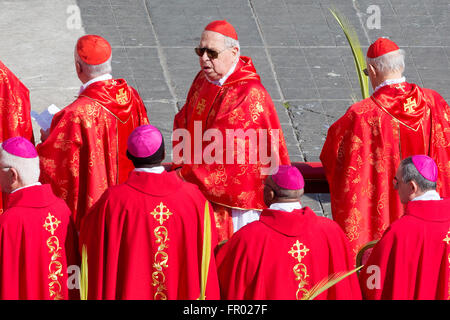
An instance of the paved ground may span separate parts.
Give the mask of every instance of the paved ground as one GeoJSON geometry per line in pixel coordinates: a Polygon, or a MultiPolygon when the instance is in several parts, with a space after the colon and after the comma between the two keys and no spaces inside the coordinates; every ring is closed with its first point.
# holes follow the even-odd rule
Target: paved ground
{"type": "MultiPolygon", "coordinates": [[[[351,94],[361,97],[350,50],[343,34],[328,9],[333,6],[349,19],[357,31],[364,50],[380,36],[388,36],[399,44],[407,53],[406,77],[408,81],[437,90],[450,102],[450,0],[249,0],[18,0],[12,1],[0,0],[0,20],[1,34],[0,59],[12,69],[31,90],[33,109],[40,110],[52,103],[62,107],[72,100],[80,86],[73,69],[73,45],[81,34],[94,33],[105,36],[113,46],[113,72],[115,77],[123,77],[138,89],[148,109],[151,122],[162,130],[166,141],[170,141],[173,116],[182,106],[193,77],[198,71],[198,60],[193,51],[206,24],[214,19],[226,19],[234,25],[239,35],[242,54],[251,56],[262,79],[277,107],[292,161],[317,161],[329,126],[344,113],[352,101],[351,94]],[[79,8],[81,23],[78,27],[74,19],[74,9],[79,8]]],[[[328,196],[315,194],[304,199],[317,212],[330,215],[328,196]]]]}

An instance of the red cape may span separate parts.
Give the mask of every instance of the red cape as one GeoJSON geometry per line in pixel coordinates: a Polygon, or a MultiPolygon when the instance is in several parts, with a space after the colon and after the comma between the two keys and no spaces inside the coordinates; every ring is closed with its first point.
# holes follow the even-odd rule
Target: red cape
{"type": "MultiPolygon", "coordinates": [[[[126,183],[109,188],[83,220],[80,236],[80,247],[86,244],[88,255],[88,299],[197,299],[200,294],[200,270],[202,255],[204,213],[206,200],[196,186],[182,181],[175,172],[158,174],[133,171],[126,183]]],[[[211,258],[206,293],[206,299],[219,299],[219,288],[213,251],[217,244],[217,233],[212,223],[211,258]]],[[[211,220],[213,212],[210,206],[211,220]]]]}
{"type": "Polygon", "coordinates": [[[333,218],[344,230],[350,241],[354,256],[362,246],[369,241],[380,239],[383,233],[389,225],[400,217],[403,208],[392,182],[401,159],[414,154],[427,154],[435,160],[439,169],[438,190],[443,197],[450,196],[450,108],[441,96],[434,91],[406,83],[390,85],[381,88],[371,97],[352,105],[346,113],[330,127],[320,158],[323,164],[329,185],[333,218]]]}
{"type": "MultiPolygon", "coordinates": [[[[235,144],[235,153],[231,155],[234,160],[227,164],[226,157],[227,153],[226,130],[230,129],[255,130],[260,129],[279,130],[278,148],[275,152],[274,158],[279,160],[279,164],[290,164],[287,148],[276,111],[270,96],[263,86],[250,58],[241,56],[235,70],[221,87],[208,81],[202,70],[198,73],[191,86],[186,103],[175,117],[174,124],[174,129],[187,129],[191,138],[191,164],[184,163],[181,172],[182,176],[188,181],[198,185],[208,200],[229,207],[245,209],[261,209],[265,207],[263,200],[263,182],[267,175],[261,174],[261,169],[269,165],[262,165],[259,153],[261,144],[268,146],[269,154],[272,141],[269,133],[264,141],[258,137],[258,146],[254,146],[252,150],[258,150],[258,157],[253,165],[249,160],[249,137],[245,138],[245,163],[238,164],[237,146],[235,144]],[[222,133],[223,141],[223,164],[215,163],[206,163],[202,156],[198,164],[194,163],[195,143],[193,138],[199,139],[194,132],[194,120],[202,124],[199,141],[207,129],[216,129],[222,133]]],[[[211,142],[206,142],[200,145],[200,150],[203,154],[211,142]]],[[[232,140],[238,144],[244,143],[244,138],[236,138],[232,140]]],[[[174,141],[174,149],[181,142],[174,141]]]]}
{"type": "Polygon", "coordinates": [[[450,199],[438,201],[410,201],[407,205],[405,215],[391,225],[381,239],[376,245],[360,274],[360,284],[365,299],[388,299],[411,300],[423,299],[427,300],[442,299],[450,299],[449,283],[450,278],[450,199]],[[376,285],[375,272],[373,266],[379,266],[379,276],[378,289],[376,285]]]}
{"type": "Polygon", "coordinates": [[[138,126],[148,123],[147,113],[144,105],[136,90],[126,84],[124,79],[113,79],[112,80],[96,82],[91,85],[71,104],[56,114],[53,119],[48,139],[36,147],[40,156],[41,182],[50,183],[56,195],[64,199],[73,213],[74,220],[78,229],[82,218],[89,209],[109,186],[124,182],[133,168],[131,161],[126,158],[127,140],[130,133],[138,126]]]}
{"type": "MultiPolygon", "coordinates": [[[[217,253],[218,272],[222,298],[227,299],[299,299],[315,284],[332,273],[351,270],[353,265],[351,258],[348,242],[343,232],[335,222],[327,218],[319,217],[309,208],[305,208],[291,212],[285,212],[267,209],[263,210],[259,221],[248,224],[236,232],[232,237],[217,253]]],[[[316,299],[362,299],[356,273],[319,295],[316,299]]]]}
{"type": "MultiPolygon", "coordinates": [[[[29,90],[0,60],[0,143],[12,137],[20,136],[26,138],[34,144],[34,139],[30,112],[31,110],[30,103],[29,90]]],[[[6,193],[0,197],[0,215],[3,211],[3,207],[2,203],[6,203],[6,193]]]]}
{"type": "MultiPolygon", "coordinates": [[[[68,278],[67,269],[68,265],[78,265],[79,260],[77,254],[77,238],[76,231],[70,216],[70,210],[64,202],[53,194],[49,185],[29,187],[12,193],[9,198],[8,208],[3,215],[0,215],[0,299],[24,299],[37,300],[52,299],[56,300],[69,298],[67,283],[68,278]]],[[[78,289],[71,290],[70,298],[78,298],[78,289]]]]}

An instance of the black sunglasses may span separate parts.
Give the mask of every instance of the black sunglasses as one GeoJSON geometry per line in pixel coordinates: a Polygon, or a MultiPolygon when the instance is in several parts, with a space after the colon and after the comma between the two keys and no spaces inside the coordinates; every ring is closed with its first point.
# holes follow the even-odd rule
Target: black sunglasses
{"type": "Polygon", "coordinates": [[[202,57],[206,51],[208,58],[213,59],[217,59],[219,54],[227,49],[221,50],[223,51],[218,52],[212,49],[206,48],[198,48],[198,47],[194,49],[196,54],[200,57],[202,57]]]}
{"type": "Polygon", "coordinates": [[[366,67],[363,71],[363,73],[367,76],[369,76],[368,70],[366,67]]]}

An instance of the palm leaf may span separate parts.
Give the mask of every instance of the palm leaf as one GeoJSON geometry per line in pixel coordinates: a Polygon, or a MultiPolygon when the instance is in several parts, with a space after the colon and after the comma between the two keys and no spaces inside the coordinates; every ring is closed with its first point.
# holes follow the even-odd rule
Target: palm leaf
{"type": "Polygon", "coordinates": [[[200,296],[198,300],[206,300],[206,288],[209,268],[211,252],[211,221],[210,217],[208,201],[207,200],[205,204],[204,217],[203,243],[202,253],[201,276],[201,288],[200,296]]]}
{"type": "Polygon", "coordinates": [[[337,21],[344,33],[351,48],[354,60],[355,66],[359,81],[360,85],[362,98],[364,99],[369,97],[369,80],[363,71],[366,67],[366,62],[365,57],[361,49],[360,43],[355,29],[350,23],[347,18],[340,13],[337,9],[332,9],[328,8],[334,17],[337,21]]]}
{"type": "Polygon", "coordinates": [[[339,282],[361,269],[364,266],[360,266],[360,267],[354,269],[350,271],[346,271],[334,273],[328,276],[317,283],[313,286],[305,296],[303,296],[302,300],[312,300],[323,292],[327,290],[331,287],[335,285],[339,282]]]}
{"type": "Polygon", "coordinates": [[[88,292],[88,262],[87,249],[85,245],[83,245],[82,248],[82,259],[81,263],[80,282],[80,299],[83,300],[87,300],[88,292]]]}

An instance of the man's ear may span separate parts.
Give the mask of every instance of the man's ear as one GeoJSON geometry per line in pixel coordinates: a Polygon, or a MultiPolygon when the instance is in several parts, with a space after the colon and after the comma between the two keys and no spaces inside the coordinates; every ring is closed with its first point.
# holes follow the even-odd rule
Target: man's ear
{"type": "Polygon", "coordinates": [[[408,187],[410,188],[410,192],[415,194],[416,193],[420,191],[418,184],[413,180],[412,180],[408,182],[408,187]]]}
{"type": "Polygon", "coordinates": [[[17,183],[21,182],[19,180],[19,176],[18,171],[14,168],[10,168],[9,171],[10,176],[11,180],[12,183],[18,182],[17,183]]]}
{"type": "Polygon", "coordinates": [[[77,61],[75,61],[75,65],[77,74],[79,74],[83,71],[82,68],[81,64],[77,61]]]}
{"type": "Polygon", "coordinates": [[[237,56],[239,52],[239,48],[236,46],[232,48],[232,52],[235,57],[237,56]]]}
{"type": "Polygon", "coordinates": [[[370,72],[375,76],[373,77],[377,77],[378,73],[377,69],[372,65],[370,64],[368,64],[367,68],[369,71],[370,72]]]}

